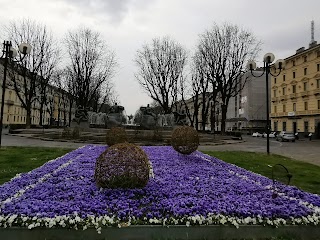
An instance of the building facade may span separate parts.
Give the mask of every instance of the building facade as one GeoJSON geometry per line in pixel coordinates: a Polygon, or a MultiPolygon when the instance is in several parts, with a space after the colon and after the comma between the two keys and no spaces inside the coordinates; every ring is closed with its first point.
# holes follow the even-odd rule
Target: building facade
{"type": "Polygon", "coordinates": [[[286,131],[296,133],[298,133],[300,137],[307,137],[309,133],[312,133],[315,137],[320,138],[320,45],[313,41],[306,50],[304,47],[298,49],[295,54],[285,59],[285,68],[278,77],[273,77],[271,81],[271,119],[272,129],[275,131],[286,131]]]}
{"type": "MultiPolygon", "coordinates": [[[[68,93],[54,86],[48,85],[47,88],[47,93],[46,95],[47,101],[43,108],[43,113],[42,124],[40,124],[40,103],[37,99],[32,103],[31,116],[31,125],[56,125],[63,126],[69,124],[69,116],[70,110],[69,99],[68,93]]],[[[14,88],[14,84],[8,73],[6,80],[5,97],[4,103],[3,122],[3,126],[6,127],[10,125],[22,125],[26,124],[26,110],[23,106],[14,88]]],[[[1,106],[2,93],[2,88],[4,73],[4,67],[0,62],[0,104],[1,106]]],[[[71,111],[72,116],[74,116],[75,108],[76,107],[72,106],[71,111]]],[[[38,99],[40,99],[39,93],[36,89],[38,99]]]]}
{"type": "MultiPolygon", "coordinates": [[[[235,97],[230,98],[227,111],[226,127],[226,131],[230,131],[239,130],[243,132],[251,133],[257,131],[262,132],[266,132],[266,116],[267,112],[266,105],[266,77],[262,70],[263,69],[253,71],[254,76],[252,76],[251,72],[246,72],[242,77],[241,81],[245,83],[243,87],[235,97]]],[[[269,92],[269,100],[270,98],[270,90],[269,92]]],[[[270,87],[270,80],[269,82],[269,89],[270,87]]],[[[269,107],[270,110],[270,104],[269,107]]]]}

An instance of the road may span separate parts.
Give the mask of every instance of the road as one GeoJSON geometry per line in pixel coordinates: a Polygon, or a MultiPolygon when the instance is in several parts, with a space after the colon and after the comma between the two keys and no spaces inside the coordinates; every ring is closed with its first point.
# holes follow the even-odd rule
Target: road
{"type": "MultiPolygon", "coordinates": [[[[289,157],[295,159],[311,163],[320,166],[320,140],[314,140],[310,141],[307,139],[300,140],[293,143],[291,142],[280,142],[270,139],[270,153],[277,154],[289,157]]],[[[267,141],[266,138],[259,138],[248,136],[243,136],[243,142],[239,143],[233,143],[230,139],[231,144],[219,145],[211,145],[199,146],[199,150],[218,151],[239,151],[262,152],[266,152],[266,145],[267,141]]],[[[62,142],[52,141],[43,141],[38,139],[34,139],[16,136],[9,135],[5,135],[6,131],[5,129],[2,138],[2,146],[35,146],[52,147],[77,148],[87,144],[85,143],[62,142]]]]}
{"type": "MultiPolygon", "coordinates": [[[[299,140],[295,142],[279,142],[274,139],[270,139],[270,153],[277,154],[289,157],[294,159],[303,161],[311,163],[320,166],[320,140],[314,140],[310,141],[306,139],[299,140]]],[[[244,142],[240,143],[223,145],[211,146],[200,146],[198,150],[223,151],[239,151],[262,152],[267,152],[267,139],[259,137],[243,136],[244,142]]]]}

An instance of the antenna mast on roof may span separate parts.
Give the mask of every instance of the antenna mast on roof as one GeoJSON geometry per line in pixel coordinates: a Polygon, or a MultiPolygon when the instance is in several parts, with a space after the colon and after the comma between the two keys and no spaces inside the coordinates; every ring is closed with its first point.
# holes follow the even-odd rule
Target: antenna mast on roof
{"type": "Polygon", "coordinates": [[[311,41],[309,45],[309,49],[310,48],[317,46],[317,41],[314,40],[314,20],[312,20],[311,23],[311,41]]]}
{"type": "Polygon", "coordinates": [[[315,42],[314,41],[314,20],[312,20],[311,23],[311,43],[315,42]]]}

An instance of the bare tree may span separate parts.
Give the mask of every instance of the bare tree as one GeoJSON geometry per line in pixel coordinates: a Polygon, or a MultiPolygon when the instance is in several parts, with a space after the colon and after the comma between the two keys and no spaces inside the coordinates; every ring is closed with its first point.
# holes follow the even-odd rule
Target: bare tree
{"type": "Polygon", "coordinates": [[[176,103],[178,92],[178,82],[183,73],[186,62],[187,56],[186,50],[178,43],[172,40],[168,36],[161,39],[157,38],[153,39],[151,44],[147,45],[143,45],[142,49],[138,50],[135,58],[135,62],[138,68],[138,72],[134,75],[141,86],[149,95],[152,99],[159,103],[166,115],[172,112],[173,103],[176,103]]]}
{"type": "Polygon", "coordinates": [[[20,21],[14,21],[4,28],[9,38],[13,40],[13,43],[17,45],[23,42],[29,43],[32,47],[31,53],[26,56],[22,61],[22,65],[17,65],[13,72],[11,72],[11,78],[14,84],[14,88],[23,108],[26,110],[26,126],[28,129],[31,125],[31,114],[32,106],[37,100],[40,105],[40,124],[42,124],[42,120],[46,93],[48,84],[51,78],[53,71],[56,66],[59,53],[58,48],[51,33],[46,26],[27,19],[24,19],[20,21]]]}
{"type": "Polygon", "coordinates": [[[208,74],[208,69],[205,63],[205,60],[200,52],[196,52],[193,57],[194,66],[193,71],[194,71],[193,76],[194,76],[193,85],[193,89],[195,89],[200,99],[199,103],[201,111],[201,130],[205,131],[206,129],[205,128],[208,121],[209,110],[211,106],[210,103],[216,96],[216,92],[214,84],[213,85],[211,80],[210,82],[210,77],[208,74]]]}
{"type": "Polygon", "coordinates": [[[236,96],[243,87],[246,81],[241,81],[241,76],[243,75],[247,61],[255,57],[260,49],[260,43],[251,32],[241,29],[235,25],[225,23],[221,26],[214,24],[212,28],[200,35],[199,43],[197,47],[198,51],[202,56],[204,60],[203,68],[207,77],[211,82],[213,87],[212,88],[216,90],[219,95],[221,103],[221,112],[222,116],[221,125],[221,132],[225,133],[225,123],[228,105],[230,98],[236,96]]]}
{"type": "Polygon", "coordinates": [[[109,83],[114,75],[116,65],[115,54],[107,48],[106,44],[102,39],[99,33],[86,28],[80,28],[77,30],[68,32],[65,38],[65,44],[68,50],[69,59],[69,63],[67,67],[67,72],[73,87],[77,106],[81,105],[82,107],[87,108],[92,100],[96,98],[98,90],[105,88],[109,83]]]}

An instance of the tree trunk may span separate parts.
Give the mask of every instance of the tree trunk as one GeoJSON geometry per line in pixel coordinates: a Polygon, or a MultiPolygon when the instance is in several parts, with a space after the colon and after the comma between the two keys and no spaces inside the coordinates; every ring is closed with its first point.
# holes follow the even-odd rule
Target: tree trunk
{"type": "Polygon", "coordinates": [[[43,124],[42,125],[43,119],[43,114],[44,110],[43,112],[44,105],[42,102],[40,105],[40,110],[39,108],[40,113],[39,120],[39,125],[42,126],[43,124]]]}
{"type": "Polygon", "coordinates": [[[221,118],[222,116],[221,121],[221,134],[225,135],[223,134],[225,134],[225,129],[226,125],[225,120],[226,122],[227,109],[227,105],[221,105],[221,118]]]}
{"type": "Polygon", "coordinates": [[[70,103],[69,108],[69,128],[71,126],[72,116],[72,108],[73,102],[70,98],[69,100],[69,105],[70,103]]]}
{"type": "Polygon", "coordinates": [[[31,107],[30,107],[26,109],[26,114],[27,112],[26,119],[26,129],[30,129],[31,125],[31,107]]]}

